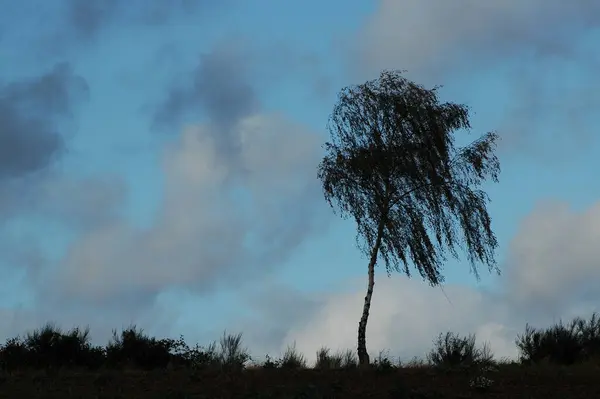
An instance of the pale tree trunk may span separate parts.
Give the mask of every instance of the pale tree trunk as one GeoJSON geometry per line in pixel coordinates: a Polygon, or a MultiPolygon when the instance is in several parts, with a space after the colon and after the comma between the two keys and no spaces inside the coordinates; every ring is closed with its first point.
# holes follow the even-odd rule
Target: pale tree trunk
{"type": "Polygon", "coordinates": [[[358,327],[358,354],[360,366],[368,366],[370,362],[366,347],[366,329],[374,286],[374,270],[381,244],[384,225],[382,221],[379,226],[375,244],[372,250],[370,260],[368,267],[368,287],[364,302],[363,312],[358,327]]]}

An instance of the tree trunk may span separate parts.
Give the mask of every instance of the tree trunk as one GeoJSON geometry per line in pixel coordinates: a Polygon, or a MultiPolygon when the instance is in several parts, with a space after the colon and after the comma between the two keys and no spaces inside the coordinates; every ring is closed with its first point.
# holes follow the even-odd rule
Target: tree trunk
{"type": "Polygon", "coordinates": [[[358,351],[359,365],[363,367],[369,365],[370,361],[366,346],[366,330],[370,307],[374,286],[374,268],[377,261],[379,251],[381,244],[384,226],[384,222],[380,222],[375,244],[372,250],[370,260],[368,267],[368,287],[364,302],[363,312],[358,327],[358,351]]]}

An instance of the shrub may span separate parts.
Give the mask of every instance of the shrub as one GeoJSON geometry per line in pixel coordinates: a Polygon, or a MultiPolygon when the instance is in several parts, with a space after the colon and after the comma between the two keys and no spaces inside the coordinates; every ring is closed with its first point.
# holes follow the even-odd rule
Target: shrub
{"type": "Polygon", "coordinates": [[[262,368],[267,369],[276,369],[280,367],[282,362],[282,360],[281,359],[273,360],[267,353],[265,362],[262,364],[262,368]]]}
{"type": "Polygon", "coordinates": [[[299,369],[307,367],[307,363],[305,357],[297,352],[295,346],[295,342],[292,346],[288,346],[281,361],[280,367],[284,369],[299,369]]]}
{"type": "Polygon", "coordinates": [[[379,352],[378,357],[374,360],[373,365],[376,370],[381,371],[389,371],[395,369],[396,369],[396,367],[389,358],[389,354],[384,354],[383,350],[379,352]]]}
{"type": "Polygon", "coordinates": [[[414,356],[411,360],[404,362],[399,362],[401,367],[412,368],[419,368],[428,367],[428,365],[423,359],[416,356],[414,356]]]}
{"type": "Polygon", "coordinates": [[[476,348],[475,339],[475,335],[472,334],[467,337],[461,337],[457,334],[448,331],[445,335],[440,334],[434,344],[434,348],[427,356],[428,361],[435,366],[467,366],[485,363],[493,363],[493,356],[488,345],[485,343],[481,349],[476,348]]]}
{"type": "Polygon", "coordinates": [[[558,324],[544,330],[531,327],[527,324],[524,335],[517,335],[516,344],[520,353],[520,361],[525,364],[538,363],[545,361],[556,364],[569,365],[598,357],[600,353],[600,323],[595,312],[588,323],[580,318],[575,318],[569,325],[564,325],[561,320],[558,324]]]}
{"type": "Polygon", "coordinates": [[[582,356],[584,360],[600,360],[600,319],[595,311],[587,324],[584,319],[580,318],[573,319],[575,324],[576,324],[580,337],[583,350],[582,356]]]}
{"type": "Polygon", "coordinates": [[[136,326],[132,326],[121,332],[120,337],[114,329],[113,336],[106,348],[107,362],[108,367],[122,367],[131,366],[147,370],[158,368],[166,368],[172,358],[171,351],[177,347],[176,341],[169,339],[161,339],[151,338],[143,334],[143,330],[136,330],[136,326]]]}
{"type": "Polygon", "coordinates": [[[315,369],[340,369],[342,365],[342,356],[339,354],[334,355],[330,355],[330,351],[329,348],[321,347],[317,352],[317,359],[315,365],[315,369]]]}
{"type": "Polygon", "coordinates": [[[4,345],[0,349],[0,369],[7,371],[11,371],[27,367],[31,363],[30,354],[24,342],[18,337],[8,339],[4,345]]]}
{"type": "Polygon", "coordinates": [[[236,335],[226,335],[225,331],[220,341],[220,349],[219,360],[222,367],[228,369],[242,370],[251,358],[246,349],[242,349],[241,344],[241,340],[242,334],[240,333],[236,335]]]}
{"type": "Polygon", "coordinates": [[[357,368],[358,366],[358,358],[355,352],[349,349],[342,353],[342,368],[346,369],[350,369],[357,368]]]}
{"type": "Polygon", "coordinates": [[[356,355],[353,351],[349,350],[343,351],[339,351],[335,354],[330,354],[330,349],[325,347],[321,347],[317,352],[317,359],[314,368],[319,369],[349,369],[357,367],[358,363],[356,355]]]}
{"type": "Polygon", "coordinates": [[[195,370],[210,368],[220,366],[220,360],[216,348],[216,343],[212,342],[209,346],[205,348],[200,346],[197,344],[192,348],[188,348],[186,344],[182,356],[185,366],[195,370]]]}
{"type": "Polygon", "coordinates": [[[50,322],[41,328],[27,333],[23,339],[18,337],[7,340],[6,344],[2,346],[0,356],[2,368],[8,370],[34,368],[38,369],[47,368],[78,368],[97,369],[104,363],[105,357],[104,349],[97,347],[92,347],[89,341],[89,327],[83,330],[77,327],[66,333],[64,333],[50,322]]]}
{"type": "Polygon", "coordinates": [[[573,323],[569,327],[563,326],[562,321],[558,324],[545,330],[532,328],[527,323],[524,335],[518,335],[515,342],[520,353],[520,362],[527,364],[537,364],[546,361],[552,363],[569,365],[575,363],[581,355],[582,348],[573,323]]]}

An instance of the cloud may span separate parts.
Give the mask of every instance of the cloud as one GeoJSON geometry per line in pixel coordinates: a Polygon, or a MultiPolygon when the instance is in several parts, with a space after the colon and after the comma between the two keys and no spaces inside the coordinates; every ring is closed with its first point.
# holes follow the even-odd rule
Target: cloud
{"type": "Polygon", "coordinates": [[[160,127],[167,127],[179,126],[183,118],[193,116],[205,115],[209,121],[222,136],[215,137],[221,150],[231,151],[236,145],[231,139],[231,128],[239,120],[259,110],[259,102],[254,88],[250,81],[252,70],[251,61],[251,53],[247,52],[239,43],[228,41],[217,44],[211,52],[201,55],[199,62],[185,83],[178,87],[171,87],[166,97],[160,104],[154,117],[154,125],[160,127]]]}
{"type": "Polygon", "coordinates": [[[34,0],[25,0],[11,10],[13,14],[31,21],[41,21],[30,26],[36,30],[33,37],[28,30],[30,27],[26,25],[10,27],[15,31],[19,31],[19,41],[26,39],[31,49],[29,56],[34,55],[38,62],[54,58],[74,57],[78,54],[71,50],[85,51],[101,37],[109,32],[119,30],[132,30],[140,33],[147,29],[166,25],[182,18],[194,18],[195,24],[216,17],[218,13],[235,5],[237,0],[224,0],[216,2],[208,0],[133,0],[125,2],[118,0],[63,0],[42,4],[34,0]]]}
{"type": "MultiPolygon", "coordinates": [[[[153,122],[154,127],[160,130],[176,130],[185,122],[202,117],[215,126],[217,131],[224,134],[219,140],[225,147],[235,145],[227,142],[227,135],[236,120],[261,111],[260,95],[267,92],[277,95],[282,88],[288,94],[291,88],[286,84],[292,84],[294,96],[301,98],[321,99],[330,88],[326,86],[331,83],[325,76],[323,58],[311,50],[306,50],[292,42],[276,41],[265,44],[256,42],[245,36],[236,35],[226,37],[215,42],[210,51],[201,53],[195,66],[190,70],[182,70],[171,65],[171,74],[178,77],[167,90],[165,96],[154,105],[153,122]],[[294,88],[300,84],[299,90],[294,88]]],[[[164,47],[157,53],[156,64],[171,60],[171,64],[180,64],[172,61],[178,59],[177,43],[173,43],[164,47]]]]}
{"type": "Polygon", "coordinates": [[[119,4],[118,0],[89,0],[85,1],[79,0],[66,0],[65,4],[66,10],[65,14],[69,25],[73,28],[74,32],[78,39],[88,40],[93,39],[104,26],[112,20],[118,10],[119,4]]]}
{"type": "Polygon", "coordinates": [[[121,218],[87,231],[74,242],[58,268],[45,278],[45,296],[64,300],[73,299],[93,305],[109,305],[134,297],[150,299],[167,288],[179,287],[201,293],[210,293],[221,285],[234,286],[250,279],[258,279],[276,265],[284,261],[306,236],[322,225],[326,208],[320,200],[318,183],[314,175],[314,166],[318,162],[319,146],[318,136],[304,127],[290,122],[280,115],[258,115],[242,119],[234,129],[240,143],[239,165],[219,156],[211,126],[192,126],[185,129],[180,138],[165,151],[163,161],[165,184],[164,202],[151,228],[139,230],[121,218]]]}
{"type": "MultiPolygon", "coordinates": [[[[573,154],[585,148],[596,132],[590,126],[590,111],[600,106],[599,83],[595,76],[600,63],[600,59],[586,42],[595,43],[592,33],[600,28],[600,2],[585,0],[572,5],[559,0],[492,1],[482,2],[467,0],[448,2],[442,0],[422,1],[410,0],[406,1],[380,0],[376,9],[352,40],[348,50],[349,73],[360,81],[374,78],[383,69],[406,69],[409,76],[426,85],[446,84],[454,77],[463,77],[462,82],[473,81],[473,75],[494,72],[482,83],[489,85],[490,78],[499,80],[498,85],[508,92],[506,100],[496,94],[490,100],[501,112],[494,112],[494,117],[502,119],[496,128],[503,138],[499,150],[549,163],[573,158],[573,154]]],[[[480,109],[481,105],[471,104],[480,109]]]]}
{"type": "Polygon", "coordinates": [[[431,73],[447,71],[463,59],[474,60],[496,60],[518,55],[523,56],[532,51],[539,56],[571,56],[573,51],[573,39],[600,25],[600,4],[592,0],[584,0],[570,6],[559,0],[492,1],[483,3],[471,0],[461,0],[450,3],[442,0],[435,0],[424,2],[413,0],[401,2],[390,0],[380,0],[376,10],[360,31],[357,53],[360,68],[400,68],[415,71],[424,69],[431,73]]]}
{"type": "Polygon", "coordinates": [[[72,33],[79,40],[88,40],[93,39],[104,29],[116,22],[120,22],[138,26],[151,25],[162,25],[167,23],[177,16],[197,14],[200,10],[204,15],[211,10],[220,8],[226,5],[231,7],[233,0],[220,1],[218,7],[216,2],[205,0],[136,0],[126,3],[115,0],[65,0],[63,4],[63,12],[67,28],[72,29],[72,33]]]}
{"type": "MultiPolygon", "coordinates": [[[[367,345],[373,359],[380,351],[389,350],[392,357],[409,360],[416,356],[422,358],[433,346],[433,341],[440,332],[452,331],[465,335],[471,333],[477,333],[478,344],[489,341],[496,355],[500,357],[515,357],[516,353],[514,342],[516,331],[510,322],[508,309],[504,303],[495,300],[494,296],[463,286],[444,286],[447,298],[439,288],[432,288],[418,280],[410,280],[404,277],[395,276],[391,279],[381,276],[376,284],[371,313],[367,330],[367,345]]],[[[357,344],[357,331],[364,298],[363,290],[357,288],[363,284],[352,283],[353,291],[331,295],[325,303],[304,325],[290,329],[284,340],[286,345],[295,341],[297,349],[314,362],[316,352],[322,345],[335,350],[355,349],[357,344]]]]}
{"type": "Polygon", "coordinates": [[[566,310],[564,306],[573,302],[585,304],[596,303],[600,296],[600,252],[596,244],[600,239],[600,202],[581,212],[577,212],[564,203],[556,202],[543,203],[522,222],[518,234],[511,242],[508,262],[513,266],[507,271],[510,283],[507,287],[510,298],[519,303],[533,304],[543,310],[548,311],[553,310],[560,313],[566,310]]]}
{"type": "Polygon", "coordinates": [[[86,81],[81,77],[74,74],[68,63],[56,64],[49,72],[32,79],[8,83],[0,87],[0,180],[22,177],[45,169],[65,151],[65,137],[60,128],[64,122],[69,120],[73,115],[77,105],[88,97],[89,91],[86,81]]]}
{"type": "Polygon", "coordinates": [[[127,189],[124,182],[120,176],[105,175],[80,178],[68,178],[64,176],[55,176],[47,178],[37,186],[37,190],[30,203],[29,212],[44,217],[53,219],[72,228],[85,231],[103,224],[112,222],[121,217],[121,210],[126,198],[127,189]]]}

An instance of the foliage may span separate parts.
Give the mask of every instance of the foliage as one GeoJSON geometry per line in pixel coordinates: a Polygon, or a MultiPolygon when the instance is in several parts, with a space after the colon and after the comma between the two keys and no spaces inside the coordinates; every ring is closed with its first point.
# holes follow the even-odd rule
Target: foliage
{"type": "Polygon", "coordinates": [[[218,360],[222,367],[234,370],[240,370],[244,368],[246,363],[251,359],[246,349],[242,349],[241,342],[242,334],[240,333],[236,335],[227,335],[225,331],[220,341],[221,351],[218,360]]]}
{"type": "Polygon", "coordinates": [[[481,261],[496,271],[494,256],[497,241],[491,229],[491,221],[486,205],[488,198],[485,192],[478,188],[488,178],[497,182],[500,166],[494,152],[497,134],[489,132],[461,149],[456,147],[453,131],[470,129],[469,112],[467,106],[451,103],[440,103],[437,94],[437,87],[430,90],[407,80],[396,71],[383,71],[379,79],[342,90],[330,120],[331,141],[325,144],[326,154],[319,166],[318,176],[322,181],[326,200],[345,217],[351,216],[357,223],[357,239],[365,253],[369,254],[380,238],[380,253],[388,270],[404,271],[407,276],[411,275],[408,264],[412,263],[424,279],[434,285],[444,281],[440,271],[445,260],[444,249],[457,258],[456,247],[464,249],[477,277],[476,262],[481,261]]]}
{"type": "Polygon", "coordinates": [[[588,323],[583,319],[578,317],[572,320],[568,325],[564,325],[561,320],[558,324],[546,329],[536,329],[526,324],[525,334],[517,336],[516,344],[520,352],[520,360],[524,363],[539,363],[546,362],[567,365],[593,360],[600,360],[600,320],[594,312],[588,323]]]}
{"type": "Polygon", "coordinates": [[[161,339],[151,338],[144,334],[142,330],[137,330],[135,325],[123,330],[119,336],[116,330],[113,330],[113,337],[106,347],[107,359],[107,364],[111,367],[132,367],[145,369],[166,368],[171,359],[171,351],[176,348],[175,340],[169,339],[161,339]]]}
{"type": "Polygon", "coordinates": [[[350,350],[346,350],[345,352],[339,352],[335,354],[331,355],[329,348],[323,347],[317,351],[317,359],[315,365],[315,369],[349,369],[357,367],[357,360],[356,356],[354,352],[350,350]]]}
{"type": "MultiPolygon", "coordinates": [[[[242,334],[233,335],[224,333],[219,346],[214,342],[205,348],[198,345],[189,348],[182,336],[177,340],[150,338],[134,326],[123,330],[119,335],[116,331],[106,347],[91,346],[89,328],[77,328],[64,332],[50,323],[41,328],[7,340],[0,348],[0,370],[7,371],[34,369],[121,369],[125,368],[146,370],[170,368],[196,369],[240,370],[245,368],[250,356],[242,346],[242,334]]],[[[588,320],[577,317],[565,325],[562,321],[545,329],[535,329],[527,325],[524,334],[517,336],[516,343],[520,353],[519,361],[524,365],[549,362],[564,365],[580,364],[600,361],[600,321],[597,312],[588,320]]],[[[477,365],[480,371],[493,370],[501,367],[521,367],[513,361],[506,359],[496,362],[487,343],[477,349],[474,335],[463,336],[450,332],[438,336],[431,351],[426,355],[429,365],[416,358],[409,363],[394,365],[382,351],[372,364],[374,369],[381,371],[403,368],[420,368],[434,366],[456,367],[466,365],[477,365]]],[[[328,348],[323,347],[318,350],[314,368],[320,370],[347,369],[357,368],[356,352],[349,350],[332,354],[328,348]]],[[[261,367],[294,370],[307,368],[306,358],[297,351],[295,345],[289,345],[281,359],[273,360],[269,356],[261,367]]]]}
{"type": "Polygon", "coordinates": [[[476,348],[476,336],[472,334],[466,337],[462,337],[457,334],[448,331],[446,334],[440,334],[434,343],[434,347],[427,356],[428,360],[432,365],[450,367],[490,364],[493,359],[490,348],[488,344],[484,344],[482,348],[476,348]]]}
{"type": "Polygon", "coordinates": [[[303,354],[299,354],[296,350],[295,343],[291,346],[288,346],[280,363],[280,367],[283,369],[303,369],[307,367],[307,363],[306,359],[303,354]]]}
{"type": "Polygon", "coordinates": [[[99,347],[93,347],[89,341],[89,328],[84,329],[74,328],[65,334],[53,324],[49,323],[39,329],[26,333],[24,338],[17,337],[7,340],[0,353],[0,364],[4,370],[13,370],[25,368],[77,368],[98,369],[104,362],[104,350],[99,347]]]}
{"type": "Polygon", "coordinates": [[[281,359],[279,359],[273,360],[267,353],[266,357],[266,361],[263,363],[262,367],[265,369],[275,369],[280,367],[281,365],[281,359]]]}

